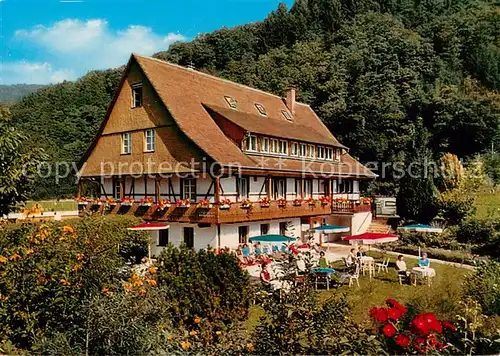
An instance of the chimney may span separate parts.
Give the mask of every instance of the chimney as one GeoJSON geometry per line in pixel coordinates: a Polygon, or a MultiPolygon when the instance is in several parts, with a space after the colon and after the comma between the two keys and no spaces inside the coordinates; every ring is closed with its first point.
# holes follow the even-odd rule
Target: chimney
{"type": "Polygon", "coordinates": [[[286,105],[292,115],[295,115],[296,97],[296,90],[294,86],[291,86],[287,88],[286,93],[286,105]]]}

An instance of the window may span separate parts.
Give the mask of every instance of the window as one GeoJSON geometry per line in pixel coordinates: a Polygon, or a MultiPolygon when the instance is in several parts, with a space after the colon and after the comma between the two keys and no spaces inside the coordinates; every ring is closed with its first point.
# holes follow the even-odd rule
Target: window
{"type": "Polygon", "coordinates": [[[313,145],[309,145],[309,158],[315,158],[315,146],[313,145]]]}
{"type": "Polygon", "coordinates": [[[239,244],[246,244],[248,239],[248,230],[249,230],[248,226],[239,226],[238,228],[238,232],[239,244]]]}
{"type": "Polygon", "coordinates": [[[187,248],[194,248],[194,228],[192,227],[184,227],[184,242],[187,248]]]}
{"type": "Polygon", "coordinates": [[[158,240],[158,244],[156,245],[163,247],[167,246],[169,242],[169,229],[161,229],[163,230],[159,230],[158,240]]]}
{"type": "Polygon", "coordinates": [[[335,149],[335,155],[334,159],[337,161],[341,160],[340,159],[342,150],[340,149],[335,149]]]}
{"type": "Polygon", "coordinates": [[[249,184],[248,177],[239,177],[241,178],[237,178],[237,190],[239,200],[248,199],[249,188],[249,184]]]}
{"type": "Polygon", "coordinates": [[[288,142],[285,140],[280,140],[280,151],[279,153],[284,155],[288,155],[288,142]]]}
{"type": "Polygon", "coordinates": [[[286,236],[287,230],[288,230],[287,227],[287,222],[280,222],[279,225],[279,231],[280,235],[285,236],[286,236]]]}
{"type": "Polygon", "coordinates": [[[292,142],[291,145],[291,155],[294,156],[299,156],[299,147],[298,143],[294,142],[292,142]]]}
{"type": "Polygon", "coordinates": [[[279,153],[279,141],[276,139],[271,139],[271,153],[279,153]]]}
{"type": "Polygon", "coordinates": [[[273,182],[273,187],[272,185],[273,190],[272,194],[275,200],[276,199],[285,199],[286,197],[286,179],[275,179],[273,182]]]}
{"type": "Polygon", "coordinates": [[[132,108],[142,107],[142,83],[139,83],[137,84],[132,85],[132,108]]]}
{"type": "Polygon", "coordinates": [[[226,101],[231,108],[236,109],[237,107],[237,101],[233,98],[229,96],[226,96],[224,97],[226,101]]]}
{"type": "Polygon", "coordinates": [[[302,198],[303,196],[303,190],[302,179],[296,179],[295,182],[295,197],[298,198],[302,198]]]}
{"type": "Polygon", "coordinates": [[[269,152],[269,139],[267,137],[263,137],[261,141],[261,151],[266,153],[269,152]]]}
{"type": "Polygon", "coordinates": [[[154,152],[155,150],[155,130],[153,129],[148,129],[146,130],[145,131],[145,146],[144,151],[147,152],[154,152]]]}
{"type": "Polygon", "coordinates": [[[114,198],[119,199],[121,199],[121,182],[119,180],[115,180],[114,182],[113,189],[113,194],[114,198]]]}
{"type": "Polygon", "coordinates": [[[352,193],[353,191],[353,181],[347,180],[340,180],[342,181],[338,182],[338,193],[352,193]]]}
{"type": "Polygon", "coordinates": [[[332,159],[333,161],[333,149],[331,148],[326,148],[326,157],[325,157],[326,159],[331,161],[332,159]]]}
{"type": "Polygon", "coordinates": [[[246,150],[256,152],[257,150],[257,137],[252,135],[251,135],[246,138],[246,150]]]}
{"type": "Polygon", "coordinates": [[[122,136],[122,148],[121,153],[124,154],[131,154],[132,146],[131,135],[132,134],[128,132],[126,133],[122,133],[121,138],[122,136]]]}
{"type": "Polygon", "coordinates": [[[300,144],[299,149],[299,153],[300,157],[306,157],[306,145],[304,144],[300,144]]]}
{"type": "Polygon", "coordinates": [[[321,146],[318,146],[317,149],[317,158],[320,159],[325,159],[325,147],[321,146]]]}
{"type": "Polygon", "coordinates": [[[192,201],[196,201],[196,179],[192,178],[188,178],[186,179],[181,179],[181,183],[182,199],[186,199],[192,201]]]}
{"type": "Polygon", "coordinates": [[[292,121],[292,117],[291,117],[290,113],[284,110],[282,110],[282,114],[285,118],[286,119],[289,121],[292,121]]]}
{"type": "Polygon", "coordinates": [[[304,180],[304,198],[312,198],[313,192],[313,184],[312,180],[308,179],[306,180],[304,180]]]}
{"type": "Polygon", "coordinates": [[[266,116],[266,111],[263,105],[256,103],[255,106],[261,115],[266,116]]]}
{"type": "Polygon", "coordinates": [[[260,227],[260,234],[263,235],[268,235],[269,231],[270,224],[266,223],[268,224],[261,224],[260,227]]]}

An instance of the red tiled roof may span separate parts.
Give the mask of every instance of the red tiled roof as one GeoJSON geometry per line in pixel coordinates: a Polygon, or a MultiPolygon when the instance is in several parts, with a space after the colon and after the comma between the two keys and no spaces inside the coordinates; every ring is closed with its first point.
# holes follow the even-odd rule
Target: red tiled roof
{"type": "MultiPolygon", "coordinates": [[[[297,103],[292,123],[285,119],[281,111],[289,111],[282,98],[278,96],[153,58],[133,54],[131,59],[136,61],[179,127],[189,139],[209,156],[223,166],[232,166],[236,162],[242,167],[259,169],[259,158],[246,154],[232,141],[225,135],[210,115],[205,106],[221,112],[223,116],[241,126],[247,131],[266,133],[272,135],[334,146],[343,147],[336,139],[308,105],[297,103]],[[237,110],[227,109],[226,95],[237,100],[237,110]],[[263,105],[267,113],[267,117],[259,116],[255,103],[263,105]]],[[[372,173],[346,153],[342,158],[341,164],[331,162],[323,164],[338,170],[338,174],[343,174],[375,177],[372,173]]],[[[290,170],[300,171],[301,160],[287,159],[290,163],[290,170]]],[[[267,166],[268,171],[277,167],[267,166]]],[[[320,163],[314,163],[314,167],[319,167],[320,163]]]]}

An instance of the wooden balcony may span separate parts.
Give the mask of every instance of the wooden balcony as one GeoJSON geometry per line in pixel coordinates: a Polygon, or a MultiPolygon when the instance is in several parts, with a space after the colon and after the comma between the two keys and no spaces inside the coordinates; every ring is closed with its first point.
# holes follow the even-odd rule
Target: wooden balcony
{"type": "Polygon", "coordinates": [[[366,203],[362,204],[351,201],[322,204],[317,201],[315,205],[311,205],[304,203],[299,206],[294,206],[292,201],[288,201],[285,206],[279,206],[277,202],[273,200],[268,207],[263,207],[260,203],[256,202],[250,207],[243,207],[241,203],[232,203],[229,209],[223,209],[214,205],[208,208],[199,208],[194,203],[187,207],[179,207],[174,204],[169,208],[159,210],[155,204],[148,206],[143,206],[137,203],[130,205],[124,205],[120,204],[112,205],[92,205],[90,202],[87,206],[81,207],[80,216],[91,215],[100,215],[115,214],[122,215],[126,214],[141,217],[146,220],[154,220],[174,222],[203,224],[230,223],[244,222],[275,219],[282,219],[298,217],[307,217],[337,214],[351,214],[361,212],[367,212],[371,211],[371,205],[366,203]]]}

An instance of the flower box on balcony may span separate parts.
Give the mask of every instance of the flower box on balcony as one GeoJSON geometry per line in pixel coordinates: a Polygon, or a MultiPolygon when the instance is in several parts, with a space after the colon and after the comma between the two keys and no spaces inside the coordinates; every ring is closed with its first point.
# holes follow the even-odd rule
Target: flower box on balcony
{"type": "Polygon", "coordinates": [[[269,208],[270,206],[270,201],[268,197],[263,197],[265,198],[260,199],[259,204],[261,208],[269,208]]]}
{"type": "Polygon", "coordinates": [[[125,206],[129,206],[133,205],[134,201],[132,198],[125,198],[121,200],[121,205],[125,206]]]}
{"type": "Polygon", "coordinates": [[[311,198],[312,199],[309,199],[306,201],[308,205],[309,206],[313,207],[316,206],[316,200],[315,200],[311,198]]]}
{"type": "Polygon", "coordinates": [[[114,199],[107,197],[105,201],[107,206],[113,206],[117,205],[118,202],[114,199]]]}
{"type": "Polygon", "coordinates": [[[302,206],[303,201],[301,200],[303,199],[296,199],[294,200],[293,200],[292,204],[293,206],[298,207],[302,206]]]}
{"type": "Polygon", "coordinates": [[[225,199],[221,201],[220,200],[219,207],[222,210],[229,210],[231,205],[231,201],[229,199],[225,199]]]}
{"type": "Polygon", "coordinates": [[[87,198],[83,197],[79,198],[76,199],[78,205],[82,205],[83,206],[88,205],[89,202],[87,198]]]}
{"type": "Polygon", "coordinates": [[[244,209],[250,209],[253,205],[254,204],[250,201],[246,199],[241,202],[241,208],[244,209]]]}
{"type": "Polygon", "coordinates": [[[197,203],[197,208],[200,209],[209,209],[213,207],[209,200],[205,199],[201,200],[197,203]]]}
{"type": "Polygon", "coordinates": [[[322,206],[325,206],[331,203],[331,198],[327,196],[324,196],[319,199],[319,200],[322,206]]]}
{"type": "Polygon", "coordinates": [[[277,202],[278,207],[282,208],[286,207],[287,203],[285,199],[279,199],[277,202]]]}
{"type": "Polygon", "coordinates": [[[148,207],[152,206],[154,202],[153,198],[147,197],[146,198],[142,198],[140,201],[140,205],[143,206],[148,207]]]}
{"type": "Polygon", "coordinates": [[[186,200],[181,200],[177,201],[176,206],[180,208],[189,208],[191,206],[191,202],[189,200],[185,199],[186,200]]]}
{"type": "Polygon", "coordinates": [[[157,205],[157,209],[159,210],[162,210],[170,208],[172,205],[169,199],[163,199],[165,200],[161,200],[157,205]]]}

